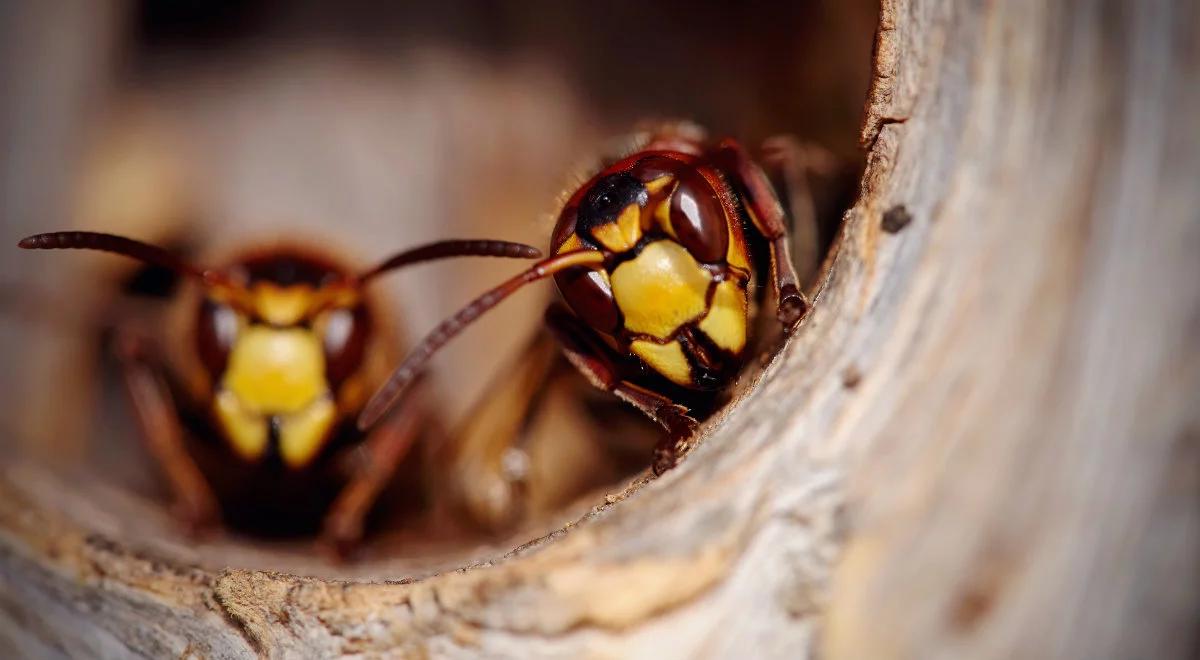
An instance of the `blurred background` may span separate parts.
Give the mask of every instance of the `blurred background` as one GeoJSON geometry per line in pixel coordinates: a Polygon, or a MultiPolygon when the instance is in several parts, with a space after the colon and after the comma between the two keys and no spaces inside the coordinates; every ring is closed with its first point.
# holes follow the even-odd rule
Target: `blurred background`
{"type": "MultiPolygon", "coordinates": [[[[77,228],[117,232],[186,250],[200,259],[232,247],[284,238],[320,242],[367,264],[408,245],[446,237],[492,237],[546,246],[557,197],[608,142],[647,118],[685,117],[755,148],[767,136],[790,134],[828,149],[853,173],[860,157],[857,142],[878,8],[871,0],[735,3],[701,2],[512,3],[445,0],[436,3],[224,1],[46,2],[8,0],[0,8],[0,257],[0,398],[5,462],[32,461],[72,473],[94,501],[128,497],[154,506],[153,468],[128,443],[127,412],[105,377],[96,330],[131,264],[104,255],[17,253],[15,241],[33,232],[77,228]]],[[[515,297],[436,361],[433,385],[439,419],[453,428],[482,395],[501,364],[526,344],[551,294],[548,284],[515,297]]],[[[513,263],[471,260],[418,267],[389,277],[381,289],[405,336],[418,337],[481,289],[514,271],[513,263]]],[[[835,222],[854,190],[852,175],[821,194],[827,222],[835,222]]],[[[101,522],[126,533],[133,522],[115,519],[101,522]]]]}

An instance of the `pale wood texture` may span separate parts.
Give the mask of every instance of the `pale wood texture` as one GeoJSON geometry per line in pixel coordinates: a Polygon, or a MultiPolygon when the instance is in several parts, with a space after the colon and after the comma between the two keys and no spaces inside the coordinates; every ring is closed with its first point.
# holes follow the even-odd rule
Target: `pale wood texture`
{"type": "Polygon", "coordinates": [[[272,572],[194,567],[177,555],[133,552],[87,523],[86,508],[11,465],[0,496],[0,596],[11,650],[79,655],[307,656],[346,653],[462,657],[801,657],[1185,657],[1196,652],[1200,593],[1200,151],[1200,14],[1185,3],[884,1],[863,141],[870,154],[860,193],[828,264],[812,315],[728,409],[704,427],[704,441],[678,469],[655,481],[640,481],[561,531],[505,555],[501,545],[462,570],[447,570],[407,583],[388,583],[388,572],[332,582],[272,572]]]}

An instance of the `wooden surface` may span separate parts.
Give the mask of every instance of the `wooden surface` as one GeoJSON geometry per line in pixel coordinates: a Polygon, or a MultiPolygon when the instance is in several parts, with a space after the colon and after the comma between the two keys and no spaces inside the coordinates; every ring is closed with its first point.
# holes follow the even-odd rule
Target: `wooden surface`
{"type": "Polygon", "coordinates": [[[1200,149],[1200,14],[1183,3],[884,1],[863,143],[869,151],[867,172],[806,322],[728,409],[704,427],[704,441],[682,466],[657,481],[636,483],[554,535],[507,553],[501,546],[463,567],[402,584],[381,573],[344,581],[196,566],[169,552],[133,552],[89,522],[87,509],[29,466],[8,464],[0,489],[0,603],[8,649],[30,654],[293,657],[347,653],[461,657],[791,657],[1186,657],[1196,652],[1200,594],[1200,149]]]}

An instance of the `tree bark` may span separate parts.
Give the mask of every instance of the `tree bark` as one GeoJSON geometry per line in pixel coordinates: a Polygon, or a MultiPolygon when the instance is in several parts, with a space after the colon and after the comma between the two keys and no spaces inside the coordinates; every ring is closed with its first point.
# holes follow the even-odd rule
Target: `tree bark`
{"type": "Polygon", "coordinates": [[[815,288],[814,312],[724,411],[704,425],[700,445],[680,467],[656,480],[642,478],[563,530],[505,553],[409,582],[379,574],[342,582],[255,570],[199,568],[183,557],[137,552],[59,503],[58,482],[24,477],[33,468],[9,464],[0,487],[0,601],[9,650],[28,654],[277,657],[350,654],[470,657],[664,656],[881,658],[936,657],[1187,657],[1200,647],[1200,249],[1200,11],[1185,3],[884,0],[862,139],[868,155],[861,190],[815,288]]]}

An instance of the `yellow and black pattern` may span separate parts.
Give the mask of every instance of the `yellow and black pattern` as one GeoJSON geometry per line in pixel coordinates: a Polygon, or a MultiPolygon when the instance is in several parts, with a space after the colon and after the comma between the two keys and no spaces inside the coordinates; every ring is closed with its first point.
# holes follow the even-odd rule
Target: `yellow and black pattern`
{"type": "Polygon", "coordinates": [[[278,455],[284,464],[292,468],[304,467],[316,457],[340,416],[328,378],[323,340],[313,328],[325,325],[303,323],[313,298],[313,289],[307,285],[279,286],[270,282],[259,282],[251,288],[255,323],[238,311],[227,361],[213,397],[213,413],[236,454],[248,461],[261,460],[270,448],[272,435],[276,435],[278,455]]]}
{"type": "MultiPolygon", "coordinates": [[[[598,273],[620,315],[620,327],[613,337],[655,371],[679,386],[701,389],[736,362],[747,344],[749,260],[741,225],[731,201],[725,199],[717,209],[721,218],[707,218],[728,232],[724,256],[716,262],[701,262],[681,241],[682,228],[674,225],[680,213],[672,213],[672,204],[678,205],[680,181],[676,175],[663,175],[643,184],[623,208],[611,210],[612,220],[581,227],[587,237],[572,232],[558,248],[557,253],[591,247],[613,254],[598,273]]],[[[729,195],[723,185],[713,195],[729,195]]]]}

